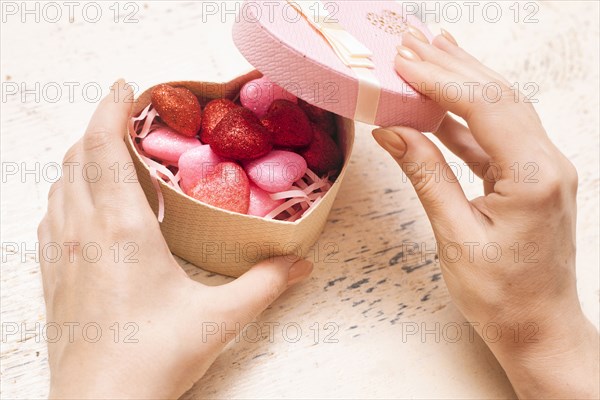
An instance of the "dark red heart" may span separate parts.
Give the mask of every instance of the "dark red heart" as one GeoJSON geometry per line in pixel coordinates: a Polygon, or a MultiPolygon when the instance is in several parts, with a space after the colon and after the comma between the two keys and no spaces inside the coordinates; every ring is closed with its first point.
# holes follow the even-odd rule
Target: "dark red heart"
{"type": "Polygon", "coordinates": [[[153,88],[151,95],[151,100],[152,104],[157,111],[161,119],[171,128],[184,135],[193,137],[197,134],[201,126],[202,113],[200,103],[194,94],[186,88],[175,88],[165,84],[160,84],[153,88]]]}
{"type": "Polygon", "coordinates": [[[319,127],[324,131],[334,137],[336,136],[337,130],[334,117],[334,114],[304,101],[298,98],[298,105],[305,113],[308,116],[309,120],[319,127]]]}
{"type": "Polygon", "coordinates": [[[286,100],[279,99],[274,101],[269,108],[266,114],[261,120],[262,124],[273,133],[273,144],[277,146],[299,148],[304,147],[310,144],[313,138],[313,131],[309,119],[302,109],[296,104],[286,100]]]}
{"type": "Polygon", "coordinates": [[[239,106],[235,104],[235,103],[228,99],[220,98],[222,99],[215,99],[211,101],[205,106],[202,118],[202,121],[200,137],[201,141],[206,144],[210,144],[213,130],[216,126],[228,112],[239,106]]]}
{"type": "Polygon", "coordinates": [[[260,122],[253,112],[243,107],[237,107],[228,112],[214,128],[210,140],[210,145],[213,151],[218,155],[222,157],[242,161],[251,160],[267,154],[272,148],[272,135],[260,122]]]}
{"type": "Polygon", "coordinates": [[[320,176],[327,174],[329,172],[337,172],[343,162],[343,155],[336,143],[330,135],[317,126],[313,124],[314,138],[310,145],[306,148],[299,150],[297,153],[304,157],[309,168],[320,176]]]}

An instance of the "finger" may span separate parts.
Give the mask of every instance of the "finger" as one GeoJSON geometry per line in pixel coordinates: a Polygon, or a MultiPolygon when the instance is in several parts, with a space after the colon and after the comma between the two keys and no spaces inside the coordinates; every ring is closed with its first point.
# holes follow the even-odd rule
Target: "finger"
{"type": "MultiPolygon", "coordinates": [[[[48,215],[46,214],[42,219],[39,224],[37,230],[37,234],[39,246],[41,248],[52,239],[51,233],[50,224],[48,220],[48,215]]],[[[43,261],[42,258],[39,259],[43,261]]]]}
{"type": "Polygon", "coordinates": [[[455,38],[446,31],[442,29],[442,34],[435,37],[430,43],[422,32],[415,27],[410,26],[408,31],[402,37],[402,44],[413,51],[423,60],[444,66],[448,70],[459,73],[470,78],[477,78],[478,81],[485,82],[492,82],[496,81],[501,82],[506,86],[510,86],[509,82],[497,72],[486,66],[473,56],[457,45],[455,38]]]}
{"type": "Polygon", "coordinates": [[[229,317],[243,325],[252,321],[261,313],[289,287],[299,282],[309,276],[313,268],[313,264],[307,260],[299,260],[295,257],[286,256],[263,260],[234,281],[225,285],[215,288],[220,293],[219,297],[227,310],[229,317]]]}
{"type": "Polygon", "coordinates": [[[64,189],[64,179],[60,178],[55,182],[51,184],[47,197],[48,205],[49,210],[53,204],[62,204],[61,194],[64,189]]]}
{"type": "Polygon", "coordinates": [[[481,147],[472,134],[468,127],[465,126],[456,120],[448,113],[443,120],[435,134],[446,147],[464,161],[473,171],[478,177],[483,178],[484,174],[490,162],[490,157],[481,147]]]}
{"type": "Polygon", "coordinates": [[[416,90],[432,99],[446,109],[460,116],[470,114],[473,104],[468,102],[455,101],[458,97],[456,91],[446,90],[442,90],[441,87],[450,88],[458,85],[457,90],[461,90],[459,83],[465,81],[461,75],[446,69],[434,63],[424,61],[412,50],[407,47],[398,46],[398,54],[395,58],[395,68],[398,74],[410,85],[416,90]]]}
{"type": "Polygon", "coordinates": [[[485,88],[487,83],[478,82],[431,62],[424,61],[411,50],[405,47],[400,49],[395,61],[396,69],[403,79],[418,91],[427,96],[444,108],[466,120],[475,139],[492,159],[502,165],[508,166],[521,159],[528,160],[532,150],[538,147],[539,131],[531,122],[537,120],[531,118],[530,109],[508,98],[513,95],[505,85],[495,84],[500,87],[501,94],[495,93],[501,100],[491,101],[485,88]],[[506,119],[508,114],[511,119],[510,124],[506,119]]]}
{"type": "MultiPolygon", "coordinates": [[[[487,73],[491,78],[496,80],[511,88],[514,86],[504,76],[483,64],[475,57],[459,46],[455,39],[450,33],[441,28],[442,34],[435,37],[432,42],[432,45],[437,47],[455,56],[455,57],[463,59],[476,65],[487,73]]],[[[532,116],[541,123],[539,117],[536,113],[532,116]]],[[[519,92],[518,96],[525,98],[528,97],[519,92]]]]}
{"type": "Polygon", "coordinates": [[[53,224],[56,225],[64,226],[65,215],[64,204],[64,178],[60,178],[60,179],[52,184],[50,188],[48,193],[48,197],[47,212],[44,220],[52,221],[53,224]]]}
{"type": "Polygon", "coordinates": [[[40,269],[45,300],[47,304],[50,297],[53,292],[53,288],[55,279],[55,269],[51,267],[57,262],[54,258],[54,254],[51,255],[53,263],[48,260],[44,251],[42,251],[48,243],[52,242],[53,238],[53,232],[56,229],[51,226],[56,223],[52,221],[47,213],[40,222],[37,229],[37,233],[39,248],[40,269]]]}
{"type": "Polygon", "coordinates": [[[452,170],[447,164],[440,150],[425,136],[416,130],[406,127],[392,127],[373,130],[374,138],[398,163],[411,182],[432,224],[434,231],[449,230],[459,221],[464,225],[465,221],[470,216],[471,207],[461,187],[452,170]]]}
{"type": "Polygon", "coordinates": [[[434,133],[447,148],[463,160],[476,175],[483,180],[484,192],[486,195],[493,192],[495,183],[498,177],[497,170],[493,168],[490,168],[491,160],[488,154],[482,149],[473,136],[469,128],[457,121],[448,114],[444,119],[436,132],[434,133]]]}
{"type": "Polygon", "coordinates": [[[92,200],[90,186],[86,179],[87,173],[82,144],[82,140],[80,139],[68,149],[63,158],[62,167],[62,175],[60,179],[60,186],[50,189],[54,197],[54,190],[63,190],[61,201],[62,200],[64,205],[64,198],[70,198],[77,199],[77,202],[70,202],[69,206],[71,210],[75,207],[85,209],[92,206],[92,200]]]}
{"type": "Polygon", "coordinates": [[[82,145],[89,176],[87,178],[90,183],[92,197],[96,200],[101,200],[113,201],[116,195],[125,200],[141,201],[144,197],[143,192],[136,179],[124,179],[134,172],[131,156],[123,139],[127,131],[127,126],[132,104],[131,99],[132,93],[131,88],[120,80],[113,85],[109,95],[101,101],[90,122],[82,140],[82,145]]]}
{"type": "Polygon", "coordinates": [[[501,75],[495,71],[481,63],[478,59],[460,47],[458,45],[453,37],[446,31],[442,29],[442,34],[434,37],[431,44],[437,48],[451,55],[456,58],[472,64],[483,71],[491,78],[503,83],[508,86],[511,84],[501,75]]]}
{"type": "Polygon", "coordinates": [[[447,70],[463,76],[467,76],[478,81],[489,81],[490,79],[481,68],[477,68],[476,64],[469,60],[468,62],[463,58],[456,57],[452,54],[429,43],[423,34],[419,32],[416,28],[412,27],[408,32],[402,35],[402,45],[411,50],[418,55],[421,60],[442,66],[447,70]]]}

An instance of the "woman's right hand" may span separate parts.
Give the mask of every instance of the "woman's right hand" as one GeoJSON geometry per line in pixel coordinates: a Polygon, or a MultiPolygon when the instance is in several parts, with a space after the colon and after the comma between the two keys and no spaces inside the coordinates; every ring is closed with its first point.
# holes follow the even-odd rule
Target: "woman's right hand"
{"type": "Polygon", "coordinates": [[[484,182],[484,196],[469,201],[439,149],[422,133],[407,127],[391,127],[374,130],[373,134],[377,142],[392,155],[414,186],[429,218],[436,238],[443,276],[454,302],[476,331],[485,339],[484,327],[495,326],[502,336],[486,342],[505,370],[520,398],[599,398],[598,335],[596,328],[585,318],[578,300],[575,273],[575,238],[577,175],[575,168],[549,139],[534,108],[498,74],[485,66],[456,44],[455,40],[445,31],[430,44],[421,33],[412,28],[410,33],[405,34],[396,59],[396,71],[415,88],[467,122],[467,128],[447,114],[436,135],[448,148],[465,161],[484,182]]]}

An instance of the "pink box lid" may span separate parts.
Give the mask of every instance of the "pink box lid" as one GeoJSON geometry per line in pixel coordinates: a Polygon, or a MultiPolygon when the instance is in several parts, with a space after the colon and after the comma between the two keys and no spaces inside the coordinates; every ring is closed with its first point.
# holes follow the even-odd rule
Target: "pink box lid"
{"type": "MultiPolygon", "coordinates": [[[[240,51],[249,62],[271,80],[311,104],[351,119],[355,119],[359,83],[356,73],[341,60],[321,34],[287,1],[253,1],[245,0],[240,9],[240,14],[233,28],[233,40],[240,51]]],[[[427,132],[436,131],[446,112],[429,98],[417,92],[398,75],[394,68],[394,59],[397,53],[396,47],[401,43],[401,33],[406,30],[406,21],[421,30],[431,40],[432,34],[420,20],[412,15],[402,16],[402,5],[395,1],[324,1],[320,4],[329,12],[329,18],[336,21],[348,32],[371,51],[375,68],[371,70],[381,85],[379,102],[374,120],[362,121],[381,126],[403,125],[427,132]]],[[[310,0],[311,8],[317,10],[318,2],[310,0]]]]}

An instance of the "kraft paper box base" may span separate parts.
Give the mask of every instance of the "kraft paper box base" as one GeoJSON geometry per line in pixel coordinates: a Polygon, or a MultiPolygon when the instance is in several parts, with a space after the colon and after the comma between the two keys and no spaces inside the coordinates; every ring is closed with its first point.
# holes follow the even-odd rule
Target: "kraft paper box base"
{"type": "MultiPolygon", "coordinates": [[[[354,122],[349,119],[336,116],[338,129],[338,143],[344,155],[344,165],[332,186],[323,198],[297,221],[291,222],[267,219],[234,213],[202,203],[177,191],[159,179],[158,181],[164,202],[164,218],[160,226],[171,252],[180,257],[203,269],[225,275],[236,277],[242,274],[259,261],[270,257],[289,254],[295,254],[302,257],[308,256],[310,247],[316,242],[322,231],[346,171],[351,154],[354,138],[354,122]]],[[[215,98],[225,97],[231,99],[236,97],[244,83],[262,76],[257,70],[226,83],[217,83],[186,81],[167,83],[175,87],[186,87],[198,97],[203,105],[215,98]]],[[[137,173],[139,182],[155,215],[158,211],[158,194],[152,182],[149,168],[136,151],[131,135],[127,135],[126,143],[131,154],[137,173]]],[[[150,102],[151,87],[139,96],[133,107],[132,115],[137,116],[150,102]]]]}

